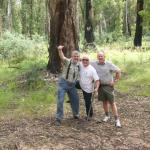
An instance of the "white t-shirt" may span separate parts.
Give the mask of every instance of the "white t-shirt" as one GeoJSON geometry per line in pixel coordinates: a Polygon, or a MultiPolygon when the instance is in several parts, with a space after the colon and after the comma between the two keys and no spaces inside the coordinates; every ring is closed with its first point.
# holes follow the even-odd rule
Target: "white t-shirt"
{"type": "Polygon", "coordinates": [[[88,93],[92,93],[94,88],[93,89],[94,84],[93,79],[94,81],[99,80],[99,78],[96,71],[94,67],[90,65],[86,67],[85,68],[81,62],[80,67],[80,85],[82,89],[83,90],[88,93]]]}

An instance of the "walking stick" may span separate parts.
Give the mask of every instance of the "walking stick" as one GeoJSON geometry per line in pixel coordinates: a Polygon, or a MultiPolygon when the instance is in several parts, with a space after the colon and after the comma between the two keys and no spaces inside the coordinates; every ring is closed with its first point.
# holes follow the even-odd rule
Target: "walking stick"
{"type": "Polygon", "coordinates": [[[90,107],[88,113],[87,117],[87,121],[89,121],[90,113],[92,106],[93,100],[94,102],[95,91],[93,91],[91,101],[90,107]]]}

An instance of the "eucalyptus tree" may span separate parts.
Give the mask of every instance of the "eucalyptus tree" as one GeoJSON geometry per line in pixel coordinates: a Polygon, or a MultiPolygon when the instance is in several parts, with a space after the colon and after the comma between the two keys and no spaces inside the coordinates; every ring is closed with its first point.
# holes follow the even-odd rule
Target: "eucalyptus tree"
{"type": "Polygon", "coordinates": [[[6,29],[11,31],[12,29],[12,0],[0,0],[0,14],[1,26],[1,30],[2,30],[6,29]]]}
{"type": "Polygon", "coordinates": [[[149,33],[150,29],[150,0],[144,0],[144,10],[143,10],[139,12],[140,14],[143,18],[143,24],[142,22],[143,26],[143,30],[144,34],[148,35],[149,37],[150,35],[150,31],[149,33]]]}
{"type": "Polygon", "coordinates": [[[129,0],[125,0],[124,5],[124,13],[123,26],[123,32],[126,37],[131,36],[131,26],[130,19],[131,21],[130,16],[130,5],[131,5],[129,0]]]}
{"type": "Polygon", "coordinates": [[[92,2],[91,0],[85,0],[85,38],[87,43],[91,43],[94,42],[94,33],[93,28],[92,17],[93,15],[92,2]]]}
{"type": "Polygon", "coordinates": [[[0,0],[0,36],[2,33],[3,27],[3,23],[2,12],[3,4],[3,0],[0,0]]]}
{"type": "Polygon", "coordinates": [[[49,5],[50,19],[50,23],[49,48],[48,47],[49,55],[49,59],[47,67],[49,68],[52,73],[56,73],[61,71],[61,63],[60,59],[58,55],[57,48],[58,45],[64,45],[64,49],[63,49],[65,56],[70,57],[73,50],[77,50],[78,48],[78,40],[77,31],[76,24],[77,26],[76,17],[76,12],[77,12],[76,8],[77,0],[49,0],[49,5]]]}
{"type": "Polygon", "coordinates": [[[116,39],[120,36],[122,36],[123,22],[123,14],[124,2],[120,0],[112,0],[114,1],[106,0],[95,0],[93,1],[94,7],[94,23],[96,30],[99,34],[99,37],[102,37],[104,35],[108,35],[106,41],[109,41],[109,38],[112,38],[112,40],[118,40],[116,39]]]}
{"type": "Polygon", "coordinates": [[[22,30],[22,34],[24,34],[30,36],[32,39],[32,35],[36,34],[43,35],[45,34],[45,30],[46,26],[45,27],[46,17],[46,0],[21,0],[21,18],[22,30]]]}
{"type": "Polygon", "coordinates": [[[144,0],[137,0],[137,13],[136,24],[136,28],[134,40],[134,46],[139,47],[143,46],[142,45],[142,35],[143,27],[142,22],[143,24],[143,19],[141,15],[139,14],[141,10],[142,11],[143,10],[144,0]]]}

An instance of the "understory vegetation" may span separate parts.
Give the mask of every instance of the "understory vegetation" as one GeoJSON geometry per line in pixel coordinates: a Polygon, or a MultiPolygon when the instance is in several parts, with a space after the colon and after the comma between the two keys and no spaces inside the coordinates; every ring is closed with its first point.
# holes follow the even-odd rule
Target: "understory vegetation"
{"type": "MultiPolygon", "coordinates": [[[[46,69],[48,59],[47,44],[43,37],[35,37],[31,40],[21,35],[17,34],[11,34],[7,31],[0,40],[0,61],[1,65],[0,70],[0,116],[2,120],[6,116],[12,118],[16,118],[24,116],[33,116],[35,117],[39,115],[50,115],[50,111],[49,106],[56,102],[56,98],[57,86],[56,82],[57,80],[57,75],[53,75],[49,73],[46,69]]],[[[143,48],[139,49],[134,49],[130,41],[124,40],[103,46],[103,45],[96,44],[96,48],[92,49],[93,48],[88,48],[87,50],[90,55],[91,59],[96,59],[96,50],[105,50],[107,59],[115,63],[121,68],[122,72],[122,79],[118,83],[116,87],[116,91],[123,93],[134,94],[138,96],[150,96],[149,87],[150,89],[150,68],[149,70],[150,62],[150,50],[149,39],[145,39],[143,43],[143,48]]],[[[84,53],[84,48],[81,53],[84,53]]]]}

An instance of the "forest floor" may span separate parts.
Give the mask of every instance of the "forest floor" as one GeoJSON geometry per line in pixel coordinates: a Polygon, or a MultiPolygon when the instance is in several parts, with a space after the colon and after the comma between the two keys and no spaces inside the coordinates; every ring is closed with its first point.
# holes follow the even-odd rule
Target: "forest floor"
{"type": "Polygon", "coordinates": [[[83,100],[81,95],[81,119],[77,120],[72,119],[70,107],[68,103],[65,103],[65,116],[61,126],[55,126],[54,122],[55,108],[56,108],[54,104],[51,109],[52,113],[50,116],[32,119],[28,118],[22,118],[17,120],[10,120],[0,121],[0,150],[38,150],[149,150],[150,148],[150,97],[141,97],[129,94],[125,94],[117,92],[116,95],[116,99],[121,120],[122,128],[116,128],[114,125],[114,120],[112,116],[110,122],[106,123],[101,122],[103,115],[103,111],[101,103],[95,99],[93,104],[94,110],[94,115],[93,120],[87,121],[84,118],[85,114],[83,100]]]}

